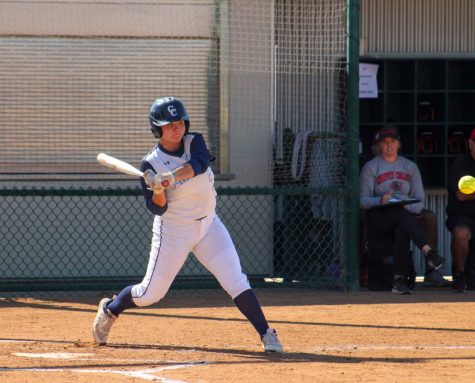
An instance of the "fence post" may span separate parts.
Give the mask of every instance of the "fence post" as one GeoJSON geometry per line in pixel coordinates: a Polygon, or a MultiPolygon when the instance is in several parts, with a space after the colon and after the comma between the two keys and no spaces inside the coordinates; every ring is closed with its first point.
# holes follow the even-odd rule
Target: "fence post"
{"type": "Polygon", "coordinates": [[[358,243],[359,223],[359,153],[358,149],[359,143],[359,8],[359,0],[348,0],[347,30],[348,34],[347,41],[347,123],[348,127],[347,134],[347,158],[348,160],[346,173],[347,181],[347,209],[346,213],[347,225],[346,258],[346,290],[355,291],[359,289],[359,247],[358,243]]]}

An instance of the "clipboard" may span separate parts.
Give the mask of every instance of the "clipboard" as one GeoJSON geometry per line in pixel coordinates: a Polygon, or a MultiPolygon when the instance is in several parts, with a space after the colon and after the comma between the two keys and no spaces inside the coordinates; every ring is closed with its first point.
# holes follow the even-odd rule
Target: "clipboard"
{"type": "Polygon", "coordinates": [[[401,206],[418,203],[421,201],[418,199],[410,198],[402,200],[395,198],[391,198],[387,203],[372,207],[373,208],[378,209],[395,206],[401,206]]]}

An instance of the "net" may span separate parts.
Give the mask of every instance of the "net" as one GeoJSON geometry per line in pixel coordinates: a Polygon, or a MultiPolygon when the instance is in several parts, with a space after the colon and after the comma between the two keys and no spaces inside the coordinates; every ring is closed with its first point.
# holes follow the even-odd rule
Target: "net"
{"type": "MultiPolygon", "coordinates": [[[[311,174],[329,163],[343,165],[343,148],[345,88],[346,2],[325,0],[262,1],[188,1],[138,2],[26,1],[1,3],[0,52],[0,135],[0,181],[17,181],[35,179],[35,185],[42,181],[61,180],[128,179],[99,166],[94,159],[98,152],[105,152],[137,165],[143,156],[155,143],[148,126],[148,109],[154,99],[168,95],[180,97],[184,101],[190,116],[193,130],[202,133],[217,160],[214,166],[216,173],[249,180],[247,186],[313,183],[311,174]],[[309,132],[305,156],[294,146],[295,136],[301,132],[309,132]],[[321,157],[317,163],[311,157],[317,150],[321,157]],[[298,169],[291,173],[291,160],[298,169]]],[[[327,182],[343,182],[340,173],[327,182]]]]}
{"type": "MultiPolygon", "coordinates": [[[[234,240],[244,271],[253,280],[275,280],[338,287],[345,278],[345,255],[346,39],[347,13],[346,0],[132,0],[92,1],[80,0],[0,1],[0,209],[2,213],[0,244],[5,250],[0,291],[116,288],[142,280],[152,219],[143,206],[143,196],[136,179],[112,171],[97,164],[96,156],[101,151],[138,166],[144,155],[156,144],[148,122],[149,107],[156,98],[173,95],[182,99],[190,117],[191,131],[202,133],[216,161],[212,164],[218,193],[217,211],[234,240]]],[[[177,278],[181,282],[211,280],[209,273],[191,256],[177,278]]]]}

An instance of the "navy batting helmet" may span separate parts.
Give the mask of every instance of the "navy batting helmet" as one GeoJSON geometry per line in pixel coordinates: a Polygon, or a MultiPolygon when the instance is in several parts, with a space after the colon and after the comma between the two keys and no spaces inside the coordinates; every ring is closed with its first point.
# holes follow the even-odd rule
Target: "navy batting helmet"
{"type": "Polygon", "coordinates": [[[156,138],[160,138],[162,134],[161,126],[167,125],[172,122],[181,120],[185,122],[185,134],[188,133],[189,126],[190,124],[188,115],[184,105],[181,100],[175,97],[166,97],[155,100],[151,106],[149,117],[152,132],[156,138]]]}

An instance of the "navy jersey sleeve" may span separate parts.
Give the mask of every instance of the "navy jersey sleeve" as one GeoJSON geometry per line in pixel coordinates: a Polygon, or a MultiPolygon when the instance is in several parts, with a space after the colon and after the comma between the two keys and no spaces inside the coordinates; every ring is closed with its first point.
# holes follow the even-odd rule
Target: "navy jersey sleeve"
{"type": "MultiPolygon", "coordinates": [[[[144,196],[147,209],[156,215],[163,215],[166,211],[168,207],[167,203],[162,207],[153,203],[152,199],[153,195],[153,191],[149,190],[146,185],[144,180],[141,176],[140,180],[142,189],[144,196]]],[[[148,169],[155,171],[152,166],[148,161],[143,160],[140,165],[140,170],[143,172],[148,169]]]]}
{"type": "Polygon", "coordinates": [[[198,133],[193,133],[194,137],[190,145],[190,150],[191,158],[188,162],[192,167],[196,176],[197,175],[204,173],[210,164],[211,156],[207,148],[206,144],[202,135],[198,133]]]}

